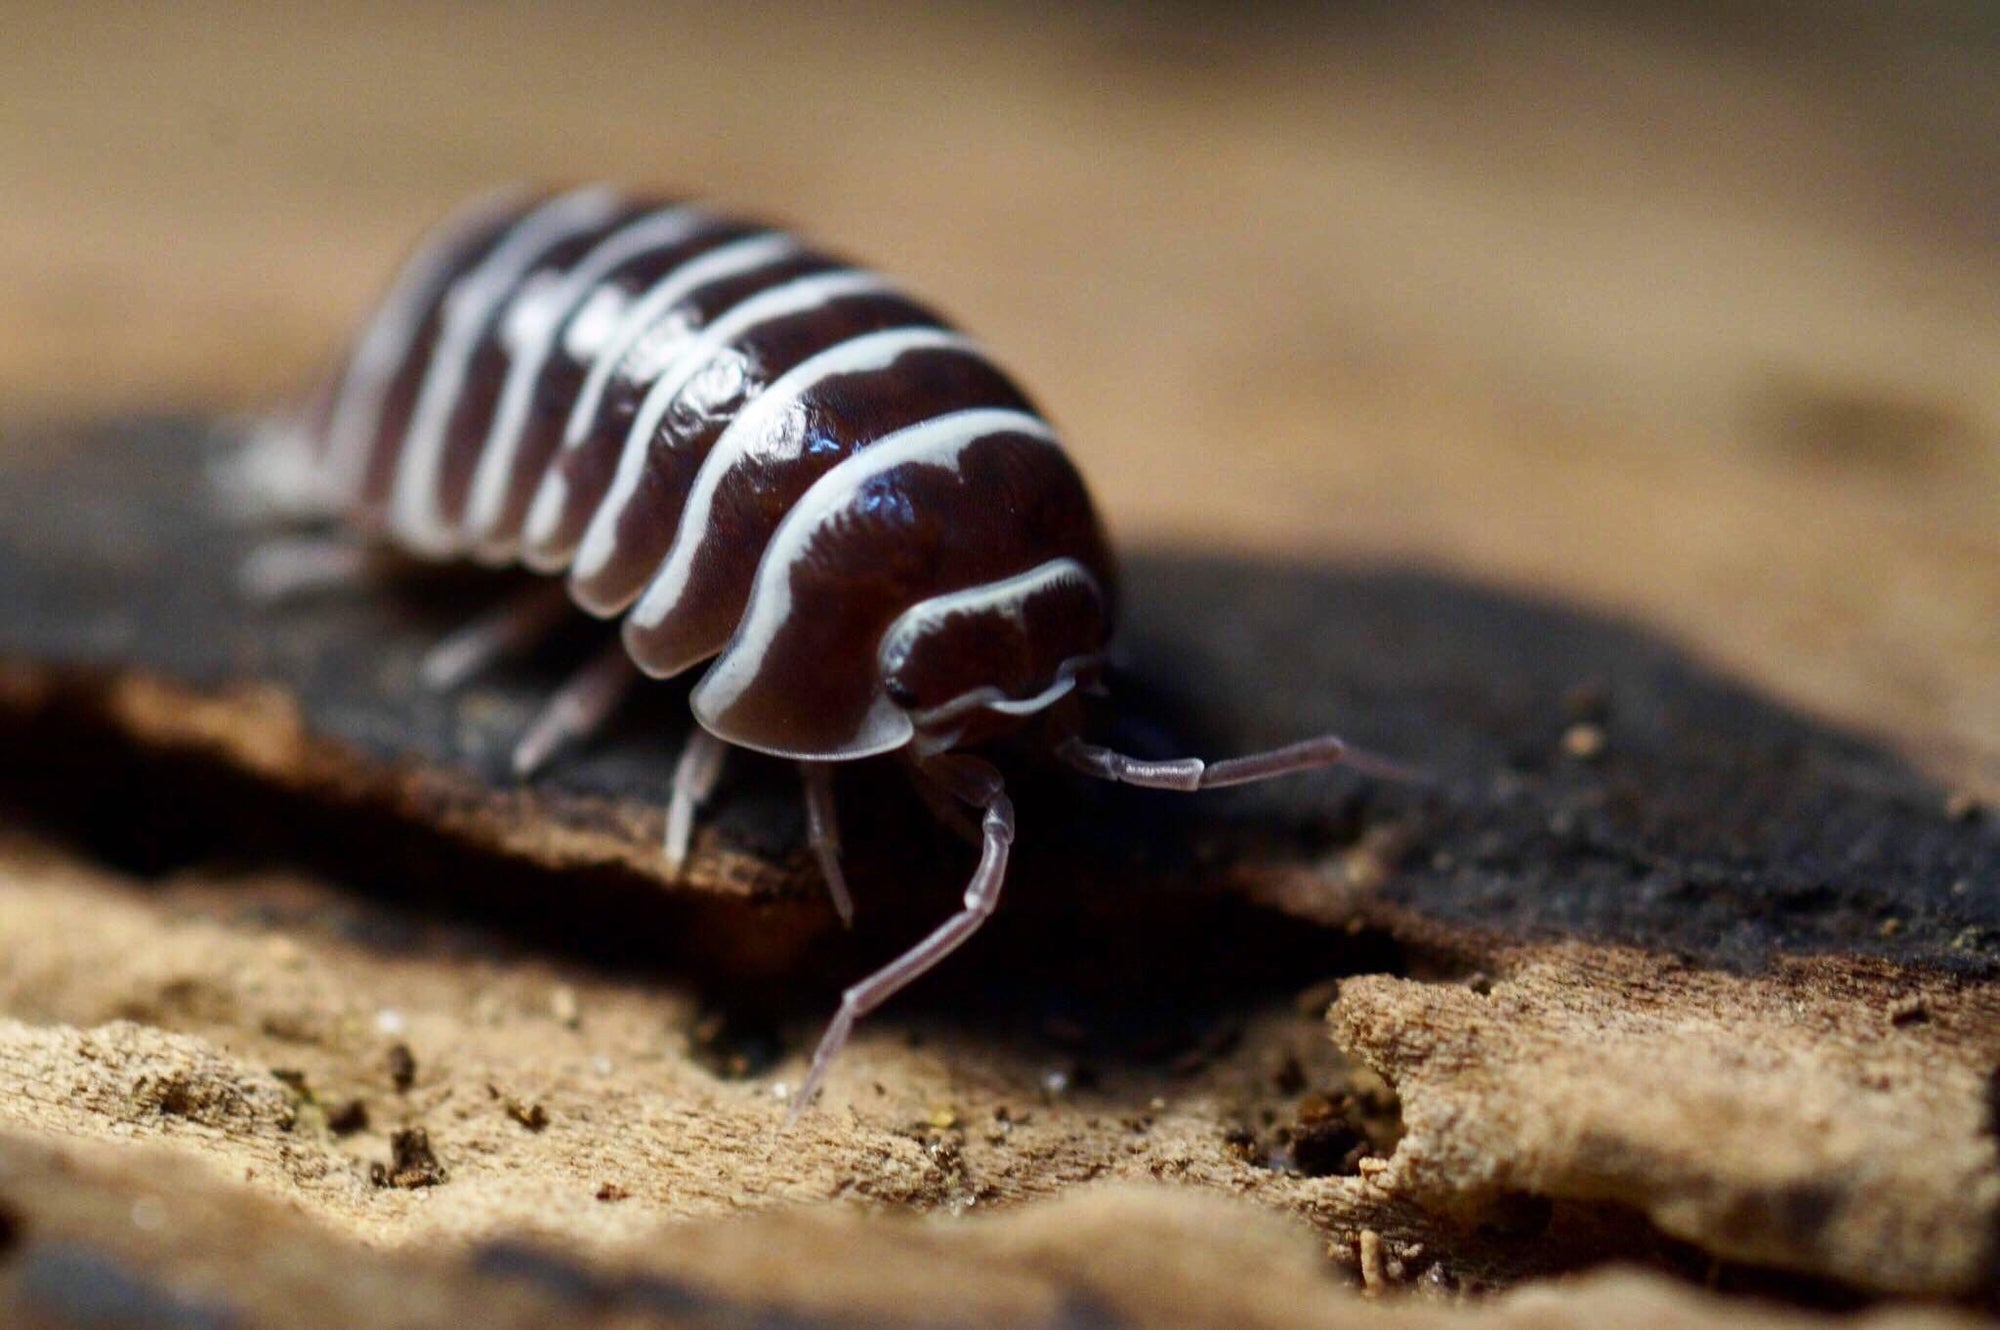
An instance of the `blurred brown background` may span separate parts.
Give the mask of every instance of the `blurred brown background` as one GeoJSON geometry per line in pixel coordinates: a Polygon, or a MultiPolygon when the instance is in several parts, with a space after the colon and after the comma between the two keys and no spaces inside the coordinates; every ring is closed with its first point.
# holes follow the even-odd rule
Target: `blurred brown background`
{"type": "Polygon", "coordinates": [[[328,353],[423,226],[462,194],[512,177],[597,178],[686,189],[789,221],[908,280],[981,334],[1063,425],[1119,536],[1330,559],[1403,558],[1639,620],[1795,703],[1887,736],[1956,779],[2000,787],[2000,17],[1974,4],[1546,7],[1080,5],[1059,16],[1010,5],[64,5],[14,2],[0,59],[0,416],[241,409],[281,397],[328,353]]]}

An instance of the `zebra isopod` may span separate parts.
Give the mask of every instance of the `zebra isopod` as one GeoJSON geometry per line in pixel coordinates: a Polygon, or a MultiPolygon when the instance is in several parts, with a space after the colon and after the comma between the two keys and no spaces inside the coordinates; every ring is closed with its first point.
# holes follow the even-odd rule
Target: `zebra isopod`
{"type": "Polygon", "coordinates": [[[959,947],[997,905],[1016,825],[999,770],[973,750],[1016,731],[1086,776],[1183,791],[1242,783],[1343,762],[1389,776],[1398,770],[1327,735],[1229,762],[1142,761],[1081,741],[1079,694],[1099,691],[1117,603],[1114,561],[1085,484],[1039,410],[977,344],[885,278],[824,253],[796,235],[691,204],[593,188],[491,195],[460,209],[419,244],[312,405],[264,437],[288,505],[340,518],[342,543],[298,541],[261,550],[252,580],[269,590],[375,543],[424,559],[520,566],[549,580],[439,643],[424,663],[428,682],[447,687],[535,640],[574,610],[621,622],[618,643],[556,691],[515,752],[523,776],[605,722],[635,677],[667,678],[707,663],[690,697],[696,723],[675,770],[664,851],[671,872],[684,863],[695,818],[731,745],[799,763],[813,847],[843,921],[853,908],[840,867],[831,773],[835,763],[897,752],[920,781],[977,812],[983,848],[959,909],[910,951],[848,989],[789,1108],[794,1116],[811,1102],[854,1022],[959,947]]]}

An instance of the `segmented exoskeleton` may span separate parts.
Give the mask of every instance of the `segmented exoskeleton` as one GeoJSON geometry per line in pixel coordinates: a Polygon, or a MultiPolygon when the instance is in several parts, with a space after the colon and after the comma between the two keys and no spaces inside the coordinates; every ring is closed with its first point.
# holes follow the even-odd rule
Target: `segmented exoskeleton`
{"type": "MultiPolygon", "coordinates": [[[[485,198],[443,223],[405,265],[327,388],[283,437],[303,450],[291,497],[342,515],[354,532],[422,558],[514,564],[562,579],[451,636],[427,658],[426,679],[447,687],[545,631],[572,606],[622,622],[621,643],[558,691],[515,753],[523,775],[605,719],[635,673],[665,678],[712,660],[691,694],[696,726],[677,767],[664,852],[676,872],[727,744],[797,760],[803,772],[812,841],[841,917],[852,918],[833,816],[830,764],[901,751],[922,779],[980,812],[983,850],[960,911],[903,956],[848,990],[791,1109],[808,1104],[854,1022],[960,945],[996,906],[1014,833],[1013,811],[996,768],[963,750],[1031,723],[1068,765],[1102,779],[1190,791],[1356,760],[1331,736],[1228,762],[1143,762],[1080,741],[1066,697],[1098,686],[1116,603],[1113,561],[1084,484],[1036,408],[975,344],[883,278],[822,253],[792,234],[689,205],[591,189],[485,198]]],[[[269,585],[299,574],[297,550],[261,560],[254,576],[269,585]]]]}

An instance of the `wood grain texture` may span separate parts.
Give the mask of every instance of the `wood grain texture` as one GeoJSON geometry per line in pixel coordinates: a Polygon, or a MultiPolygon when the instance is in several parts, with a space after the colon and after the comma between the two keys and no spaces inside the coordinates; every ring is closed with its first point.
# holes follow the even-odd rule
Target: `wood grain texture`
{"type": "MultiPolygon", "coordinates": [[[[0,1283],[0,1307],[14,1323],[41,1326],[136,1324],[208,1327],[426,1326],[472,1321],[494,1327],[649,1325],[694,1330],[773,1324],[808,1330],[913,1330],[974,1325],[1040,1330],[1112,1330],[1156,1324],[1223,1329],[1565,1330],[1611,1324],[1669,1325],[1690,1330],[1805,1330],[1830,1323],[1822,1317],[1722,1299],[1634,1271],[1614,1271],[1461,1309],[1422,1304],[1373,1305],[1321,1279],[1313,1243],[1244,1204],[1185,1193],[1101,1186],[1041,1211],[1012,1216],[979,1230],[921,1220],[866,1221],[830,1213],[768,1215],[726,1226],[663,1225],[637,1230],[617,1254],[586,1260],[515,1237],[466,1251],[385,1251],[329,1235],[282,1207],[253,1200],[161,1152],[60,1148],[5,1137],[0,1146],[10,1164],[0,1190],[10,1228],[0,1283]],[[169,1222],[161,1196],[176,1198],[169,1222]]],[[[1973,1317],[1938,1308],[1895,1307],[1841,1320],[1856,1330],[1971,1330],[1973,1317]]]]}

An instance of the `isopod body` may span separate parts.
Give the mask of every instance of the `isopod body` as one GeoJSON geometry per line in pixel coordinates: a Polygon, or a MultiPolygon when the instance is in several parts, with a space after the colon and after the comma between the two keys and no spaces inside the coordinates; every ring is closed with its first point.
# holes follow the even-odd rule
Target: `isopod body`
{"type": "MultiPolygon", "coordinates": [[[[292,496],[339,514],[351,532],[426,559],[470,559],[560,578],[568,602],[597,617],[621,617],[621,651],[567,684],[522,744],[521,769],[602,721],[632,670],[664,678],[709,662],[690,698],[698,726],[683,753],[668,814],[667,856],[677,866],[726,744],[800,761],[814,843],[843,917],[851,910],[840,874],[828,764],[900,751],[919,778],[980,811],[985,846],[961,910],[903,957],[848,991],[793,1108],[807,1104],[853,1021],[952,951],[995,907],[1015,826],[998,771],[965,749],[1024,727],[1086,775],[1177,789],[1207,788],[1354,759],[1330,736],[1223,763],[1138,761],[1079,741],[1072,693],[1098,684],[1116,605],[1113,561],[1084,483],[1030,399],[969,339],[881,276],[831,257],[792,234],[693,205],[592,188],[483,198],[445,221],[409,258],[323,392],[287,436],[307,457],[292,496]]],[[[548,595],[475,625],[438,648],[430,674],[448,683],[548,624],[548,595]]]]}

